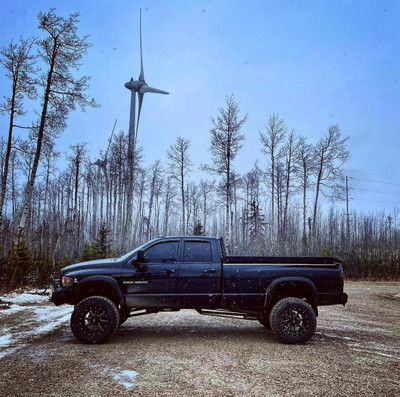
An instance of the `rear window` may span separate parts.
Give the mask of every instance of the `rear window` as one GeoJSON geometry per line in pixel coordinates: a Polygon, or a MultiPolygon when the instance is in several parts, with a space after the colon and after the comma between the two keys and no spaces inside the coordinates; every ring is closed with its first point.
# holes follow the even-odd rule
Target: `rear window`
{"type": "Polygon", "coordinates": [[[191,242],[189,241],[184,243],[184,255],[183,260],[184,262],[199,263],[199,262],[208,263],[212,262],[211,247],[210,243],[205,241],[201,241],[191,242]]]}

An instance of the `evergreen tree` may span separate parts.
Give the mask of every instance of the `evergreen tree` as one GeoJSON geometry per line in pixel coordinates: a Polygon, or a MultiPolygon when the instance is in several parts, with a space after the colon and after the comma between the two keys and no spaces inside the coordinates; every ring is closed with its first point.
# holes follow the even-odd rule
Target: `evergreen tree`
{"type": "Polygon", "coordinates": [[[19,233],[16,240],[13,244],[12,247],[8,253],[6,260],[6,277],[7,285],[10,290],[14,289],[15,287],[19,287],[23,286],[27,284],[27,277],[32,269],[32,254],[29,250],[25,241],[19,233]]]}
{"type": "Polygon", "coordinates": [[[200,220],[197,220],[194,227],[193,234],[195,236],[204,236],[204,232],[203,225],[200,220]]]}
{"type": "Polygon", "coordinates": [[[94,252],[94,248],[93,245],[89,244],[89,242],[85,241],[84,246],[82,257],[82,261],[89,261],[97,258],[94,252]]]}
{"type": "Polygon", "coordinates": [[[52,272],[52,264],[50,259],[47,253],[42,249],[35,250],[33,254],[33,269],[35,273],[35,283],[39,286],[49,286],[50,279],[52,272]]]}
{"type": "Polygon", "coordinates": [[[64,267],[68,266],[68,265],[72,264],[72,262],[70,258],[68,253],[66,252],[65,252],[62,257],[60,261],[57,264],[57,271],[59,271],[64,267]]]}
{"type": "Polygon", "coordinates": [[[102,223],[101,227],[99,231],[98,236],[94,245],[93,244],[93,249],[96,259],[99,259],[108,257],[111,253],[111,245],[109,239],[110,228],[107,228],[105,223],[102,223]]]}

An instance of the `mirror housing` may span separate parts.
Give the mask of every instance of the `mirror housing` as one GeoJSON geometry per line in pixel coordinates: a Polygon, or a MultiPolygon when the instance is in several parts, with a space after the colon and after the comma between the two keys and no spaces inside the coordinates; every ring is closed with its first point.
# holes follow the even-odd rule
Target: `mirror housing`
{"type": "Polygon", "coordinates": [[[140,271],[146,270],[145,269],[145,263],[144,265],[145,259],[144,254],[144,250],[139,250],[137,253],[137,258],[133,261],[133,265],[140,271]]]}
{"type": "Polygon", "coordinates": [[[145,261],[144,254],[144,250],[139,250],[137,254],[137,257],[136,262],[139,263],[144,263],[145,261]]]}

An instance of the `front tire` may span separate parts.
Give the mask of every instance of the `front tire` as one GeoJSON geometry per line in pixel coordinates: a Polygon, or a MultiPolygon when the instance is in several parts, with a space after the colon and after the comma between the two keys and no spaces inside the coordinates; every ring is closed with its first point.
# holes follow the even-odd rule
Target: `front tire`
{"type": "Polygon", "coordinates": [[[103,342],[114,334],[118,327],[119,323],[119,313],[115,304],[108,298],[101,296],[92,296],[81,301],[75,308],[71,317],[71,329],[75,337],[82,342],[94,344],[103,342]]]}
{"type": "Polygon", "coordinates": [[[281,341],[288,344],[302,344],[308,341],[313,336],[316,329],[316,316],[312,307],[306,301],[296,298],[285,298],[278,301],[272,309],[270,315],[270,322],[272,330],[276,337],[281,341]]]}

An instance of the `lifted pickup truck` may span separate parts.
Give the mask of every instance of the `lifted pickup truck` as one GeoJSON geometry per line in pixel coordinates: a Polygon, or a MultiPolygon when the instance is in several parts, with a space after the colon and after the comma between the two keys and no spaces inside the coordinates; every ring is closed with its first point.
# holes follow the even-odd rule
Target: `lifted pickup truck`
{"type": "Polygon", "coordinates": [[[65,303],[75,305],[71,318],[71,329],[76,338],[85,343],[101,343],[114,334],[118,327],[130,317],[166,311],[177,311],[181,309],[194,309],[201,314],[256,320],[273,332],[280,341],[292,344],[301,344],[309,340],[315,332],[319,305],[347,304],[347,294],[343,293],[343,271],[339,259],[323,257],[254,257],[226,256],[222,239],[206,237],[167,237],[150,241],[121,257],[74,264],[61,269],[60,280],[54,280],[54,291],[50,300],[56,305],[65,303]]]}

